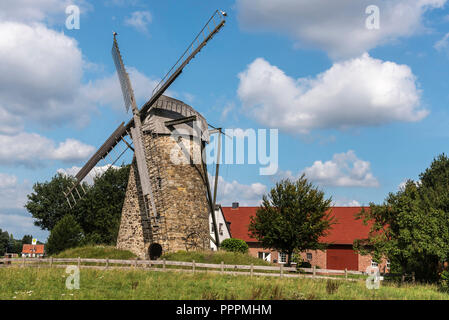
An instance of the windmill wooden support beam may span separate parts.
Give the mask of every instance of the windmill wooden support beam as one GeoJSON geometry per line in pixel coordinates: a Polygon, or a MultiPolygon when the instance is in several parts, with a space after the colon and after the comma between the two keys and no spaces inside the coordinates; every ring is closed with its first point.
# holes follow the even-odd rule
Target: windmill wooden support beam
{"type": "Polygon", "coordinates": [[[168,121],[165,122],[165,126],[167,126],[167,127],[176,125],[191,122],[193,122],[197,120],[197,116],[195,114],[194,116],[186,117],[174,120],[168,121]]]}
{"type": "Polygon", "coordinates": [[[102,159],[116,146],[123,136],[127,134],[123,123],[121,123],[117,129],[113,133],[103,144],[97,151],[88,161],[79,172],[75,176],[79,183],[87,175],[98,162],[102,159]]]}

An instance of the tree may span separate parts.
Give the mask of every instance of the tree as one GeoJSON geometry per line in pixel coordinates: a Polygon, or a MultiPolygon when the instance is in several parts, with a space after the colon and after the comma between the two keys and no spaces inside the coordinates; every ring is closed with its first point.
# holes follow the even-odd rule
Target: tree
{"type": "Polygon", "coordinates": [[[115,244],[117,238],[120,225],[121,213],[126,192],[128,181],[130,165],[114,169],[109,170],[102,175],[95,178],[93,187],[91,187],[82,202],[77,208],[77,220],[82,228],[86,237],[86,241],[94,243],[111,244],[115,244]]]}
{"type": "Polygon", "coordinates": [[[407,273],[415,272],[416,278],[424,280],[436,280],[438,276],[438,268],[442,261],[448,261],[449,255],[449,159],[443,154],[433,160],[431,166],[421,173],[419,183],[409,179],[403,188],[395,193],[390,193],[382,204],[378,205],[371,203],[369,210],[362,210],[358,216],[366,223],[371,223],[370,233],[367,239],[359,239],[354,242],[354,246],[361,254],[370,254],[378,261],[383,257],[389,259],[391,264],[397,266],[398,272],[407,273]]]}
{"type": "Polygon", "coordinates": [[[22,239],[22,244],[32,244],[32,239],[33,239],[32,235],[24,235],[22,239]]]}
{"type": "Polygon", "coordinates": [[[25,206],[25,207],[32,215],[35,220],[34,224],[42,229],[51,231],[58,222],[61,219],[69,212],[70,208],[63,193],[75,182],[75,178],[58,173],[48,182],[34,184],[33,189],[34,192],[28,195],[28,201],[25,206]]]}
{"type": "Polygon", "coordinates": [[[73,215],[67,214],[58,222],[52,230],[48,239],[47,244],[47,250],[48,254],[55,254],[67,249],[77,247],[81,243],[82,239],[82,230],[73,215]]]}
{"type": "Polygon", "coordinates": [[[0,228],[0,256],[5,256],[3,255],[7,252],[9,245],[10,239],[9,235],[7,231],[2,231],[0,228]]]}
{"type": "Polygon", "coordinates": [[[335,222],[329,211],[331,202],[331,198],[325,200],[324,193],[316,188],[306,180],[304,173],[297,181],[293,182],[287,179],[279,182],[271,190],[269,194],[263,196],[263,202],[261,206],[257,211],[255,216],[251,218],[249,229],[250,234],[262,243],[264,248],[271,248],[287,254],[288,258],[287,264],[290,265],[292,253],[296,250],[300,251],[304,251],[308,249],[324,249],[325,245],[319,242],[319,238],[326,235],[331,226],[335,222]]]}
{"type": "Polygon", "coordinates": [[[118,233],[122,208],[127,186],[130,167],[122,165],[119,169],[113,168],[98,176],[94,180],[93,185],[83,184],[83,188],[87,192],[82,199],[78,200],[76,206],[71,210],[63,193],[75,181],[73,177],[67,177],[59,173],[52,178],[52,180],[42,183],[36,183],[33,187],[33,193],[28,196],[28,201],[25,207],[32,215],[35,220],[35,225],[39,226],[43,229],[51,231],[58,222],[67,214],[73,215],[75,219],[82,229],[85,236],[85,241],[91,243],[115,244],[118,233]]]}

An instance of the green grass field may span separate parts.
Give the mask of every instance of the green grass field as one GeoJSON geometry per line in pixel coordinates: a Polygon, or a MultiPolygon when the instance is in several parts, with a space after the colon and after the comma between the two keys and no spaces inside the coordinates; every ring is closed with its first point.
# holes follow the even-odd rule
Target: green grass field
{"type": "Polygon", "coordinates": [[[171,299],[218,300],[239,299],[314,299],[418,299],[445,300],[449,299],[449,294],[440,292],[436,285],[399,285],[382,283],[380,290],[367,290],[364,281],[354,282],[304,279],[295,279],[264,277],[256,277],[225,275],[198,273],[159,272],[140,270],[106,270],[80,269],[80,290],[67,290],[65,284],[67,275],[63,268],[29,268],[11,267],[0,269],[0,299],[16,300],[23,299],[65,300],[92,299],[155,299],[160,300],[171,299]]]}
{"type": "MultiPolygon", "coordinates": [[[[270,263],[246,254],[221,251],[217,252],[209,251],[177,251],[179,252],[165,254],[160,259],[164,259],[171,261],[180,261],[191,262],[194,260],[198,263],[205,263],[220,264],[222,261],[226,264],[241,265],[248,265],[252,264],[257,265],[273,265],[270,263]]],[[[99,245],[95,246],[85,246],[66,250],[52,257],[57,258],[83,258],[110,259],[127,260],[134,259],[137,257],[132,252],[124,250],[119,250],[112,246],[104,246],[99,245]]]]}
{"type": "MultiPolygon", "coordinates": [[[[213,300],[246,299],[286,299],[290,300],[343,299],[410,299],[449,300],[449,293],[440,292],[437,285],[406,284],[401,286],[391,282],[383,281],[379,290],[367,290],[364,281],[353,282],[330,280],[266,277],[252,277],[241,275],[224,275],[208,273],[196,273],[168,271],[162,272],[140,269],[111,269],[107,270],[95,269],[80,269],[80,290],[68,290],[65,286],[67,275],[64,268],[36,268],[31,267],[21,268],[19,263],[8,268],[0,268],[0,299],[5,300],[36,299],[50,300],[69,299],[73,300],[106,299],[150,299],[155,300],[175,299],[213,300]]],[[[270,265],[270,263],[244,254],[225,252],[180,252],[167,254],[162,257],[168,260],[218,264],[223,260],[225,264],[258,265],[270,265]]],[[[129,251],[119,250],[110,246],[87,246],[68,250],[54,256],[56,258],[84,258],[135,259],[135,255],[129,251]]]]}

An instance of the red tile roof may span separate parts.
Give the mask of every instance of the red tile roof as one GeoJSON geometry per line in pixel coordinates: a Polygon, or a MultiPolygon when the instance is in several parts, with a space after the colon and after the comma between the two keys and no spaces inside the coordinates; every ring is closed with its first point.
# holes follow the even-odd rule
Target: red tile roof
{"type": "Polygon", "coordinates": [[[22,253],[30,254],[34,253],[35,254],[44,254],[44,245],[38,245],[24,244],[23,246],[22,253]]]}
{"type": "MultiPolygon", "coordinates": [[[[362,239],[367,238],[370,227],[363,224],[362,220],[356,220],[354,216],[357,213],[361,211],[362,207],[332,207],[331,209],[332,215],[336,218],[336,222],[329,231],[327,236],[320,239],[320,242],[336,244],[353,244],[354,239],[362,239]]],[[[227,222],[230,222],[231,237],[244,240],[247,242],[258,242],[255,238],[250,237],[248,233],[248,228],[251,216],[255,216],[256,212],[259,207],[240,207],[236,209],[232,209],[232,207],[222,207],[225,218],[227,222]]]]}

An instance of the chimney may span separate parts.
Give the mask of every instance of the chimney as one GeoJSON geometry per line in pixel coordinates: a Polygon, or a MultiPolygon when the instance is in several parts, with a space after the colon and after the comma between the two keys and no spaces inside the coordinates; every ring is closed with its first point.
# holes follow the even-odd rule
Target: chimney
{"type": "Polygon", "coordinates": [[[233,202],[232,205],[232,209],[238,209],[239,207],[239,203],[237,202],[233,202]]]}

